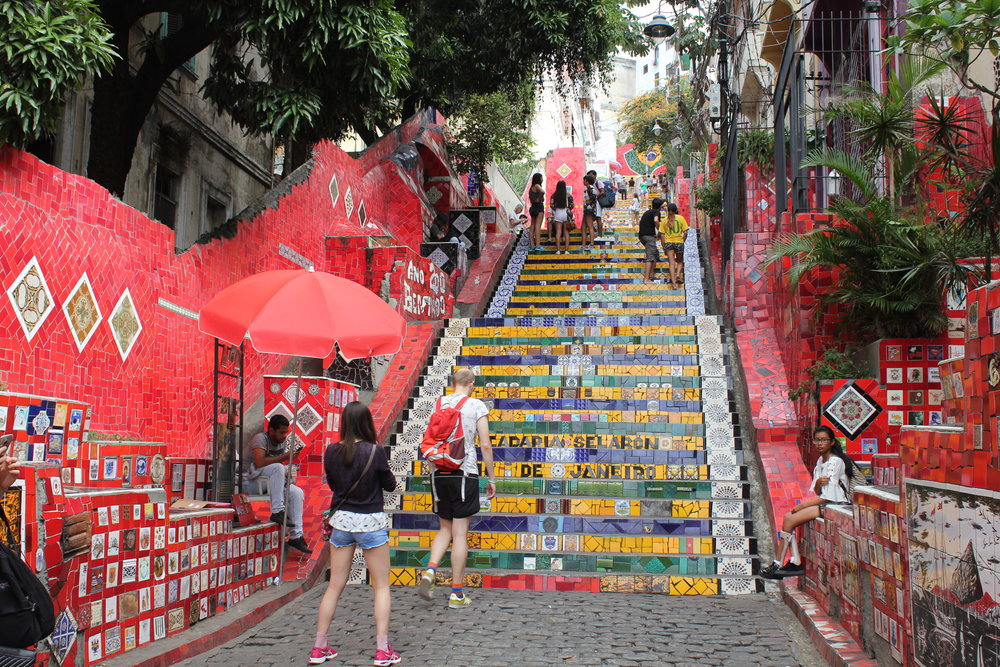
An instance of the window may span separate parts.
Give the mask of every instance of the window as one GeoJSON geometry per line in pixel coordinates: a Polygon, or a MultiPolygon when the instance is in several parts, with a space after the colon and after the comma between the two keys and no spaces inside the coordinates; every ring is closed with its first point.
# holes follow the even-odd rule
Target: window
{"type": "Polygon", "coordinates": [[[643,65],[643,73],[646,74],[647,74],[649,70],[649,66],[648,63],[643,65]]]}
{"type": "Polygon", "coordinates": [[[654,66],[658,66],[659,62],[659,45],[658,45],[654,47],[654,51],[653,64],[654,66]]]}
{"type": "Polygon", "coordinates": [[[208,231],[218,228],[227,222],[229,217],[227,204],[219,199],[209,195],[206,201],[205,220],[208,231]]]}
{"type": "MultiPolygon", "coordinates": [[[[162,12],[160,24],[160,38],[164,39],[171,36],[180,30],[183,26],[183,17],[181,14],[162,12]]],[[[193,77],[197,78],[196,69],[196,63],[197,55],[195,55],[179,67],[193,77]]]]}
{"type": "Polygon", "coordinates": [[[176,223],[180,183],[180,176],[161,162],[157,164],[154,186],[154,204],[153,217],[170,228],[175,229],[176,223]]]}

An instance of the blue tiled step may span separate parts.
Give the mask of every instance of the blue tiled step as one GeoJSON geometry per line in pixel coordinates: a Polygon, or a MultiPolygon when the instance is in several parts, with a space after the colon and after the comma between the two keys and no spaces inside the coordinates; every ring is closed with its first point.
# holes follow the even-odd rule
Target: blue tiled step
{"type": "MultiPolygon", "coordinates": [[[[713,537],[713,524],[719,524],[719,519],[661,518],[653,519],[547,515],[520,516],[477,514],[471,518],[469,532],[480,532],[550,533],[592,535],[607,537],[649,535],[675,537],[713,537]]],[[[415,513],[394,514],[390,521],[392,530],[436,530],[439,526],[439,520],[433,513],[415,513]]],[[[744,537],[752,532],[752,523],[737,519],[728,519],[725,523],[731,532],[730,536],[744,537]]]]}
{"type": "Polygon", "coordinates": [[[701,401],[669,400],[660,400],[654,399],[637,401],[637,400],[596,399],[576,398],[549,399],[496,398],[491,400],[494,409],[513,410],[599,410],[603,411],[614,410],[632,411],[637,410],[662,411],[683,411],[692,412],[701,410],[701,401]]]}
{"type": "MultiPolygon", "coordinates": [[[[601,464],[682,465],[708,465],[711,458],[710,452],[703,450],[655,450],[633,449],[587,449],[583,448],[559,449],[518,447],[499,447],[492,450],[495,461],[510,462],[586,463],[601,464]]],[[[743,451],[735,451],[717,454],[716,456],[730,455],[736,465],[743,465],[743,451]]]]}
{"type": "Polygon", "coordinates": [[[662,355],[621,353],[623,354],[597,355],[587,354],[565,355],[461,355],[456,358],[456,364],[466,366],[491,366],[501,365],[524,366],[591,365],[641,365],[664,366],[686,366],[693,367],[699,365],[699,357],[695,354],[670,354],[662,355]]]}
{"type": "MultiPolygon", "coordinates": [[[[663,326],[692,326],[696,324],[694,316],[682,315],[623,315],[617,316],[589,315],[536,315],[499,318],[476,318],[471,320],[470,327],[539,327],[543,326],[570,327],[603,327],[636,326],[648,327],[663,326]]],[[[583,330],[571,335],[586,335],[583,330]]],[[[596,332],[598,336],[602,332],[596,332]]]]}
{"type": "MultiPolygon", "coordinates": [[[[496,482],[498,495],[544,496],[555,498],[578,499],[657,500],[732,500],[749,499],[749,484],[745,481],[718,481],[664,480],[646,481],[554,479],[544,480],[536,478],[532,479],[498,478],[496,482]]],[[[408,493],[430,493],[430,481],[428,476],[409,476],[404,483],[408,493]]],[[[479,485],[484,486],[482,478],[479,485]]]]}

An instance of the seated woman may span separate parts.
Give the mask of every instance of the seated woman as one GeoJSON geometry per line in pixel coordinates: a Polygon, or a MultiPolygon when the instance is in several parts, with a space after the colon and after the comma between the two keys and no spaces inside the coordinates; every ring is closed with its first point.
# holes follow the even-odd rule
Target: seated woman
{"type": "Polygon", "coordinates": [[[814,471],[812,487],[818,497],[801,503],[784,517],[782,529],[778,534],[778,557],[760,572],[761,576],[768,579],[778,579],[805,574],[795,534],[796,528],[823,515],[823,507],[830,504],[843,505],[850,503],[848,470],[852,469],[853,463],[844,453],[832,430],[826,426],[820,426],[813,431],[813,443],[819,455],[814,471]],[[787,564],[781,565],[790,546],[791,558],[787,564]]]}

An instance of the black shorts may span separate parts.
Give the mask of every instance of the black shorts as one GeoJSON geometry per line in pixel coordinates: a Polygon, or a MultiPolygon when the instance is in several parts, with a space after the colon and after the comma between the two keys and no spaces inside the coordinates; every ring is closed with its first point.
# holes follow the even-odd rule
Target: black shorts
{"type": "Polygon", "coordinates": [[[544,213],[544,205],[540,203],[535,203],[530,206],[529,211],[530,216],[533,218],[544,213]]]}
{"type": "Polygon", "coordinates": [[[434,492],[437,498],[434,511],[439,518],[447,520],[458,519],[470,517],[478,513],[480,509],[479,476],[464,476],[460,474],[445,474],[437,473],[433,477],[434,492]],[[462,497],[462,487],[464,483],[465,488],[464,501],[462,497]]]}

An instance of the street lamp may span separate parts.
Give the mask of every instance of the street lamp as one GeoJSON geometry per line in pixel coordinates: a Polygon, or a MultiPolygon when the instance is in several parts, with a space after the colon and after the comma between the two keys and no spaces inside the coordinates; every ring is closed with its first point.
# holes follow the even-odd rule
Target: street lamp
{"type": "Polygon", "coordinates": [[[658,137],[662,132],[663,128],[659,124],[657,119],[656,119],[652,128],[653,134],[658,137]]]}
{"type": "Polygon", "coordinates": [[[654,43],[658,45],[663,43],[666,39],[672,36],[676,31],[674,27],[666,21],[666,17],[657,13],[644,28],[643,33],[647,36],[653,39],[654,43]]]}

